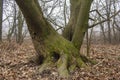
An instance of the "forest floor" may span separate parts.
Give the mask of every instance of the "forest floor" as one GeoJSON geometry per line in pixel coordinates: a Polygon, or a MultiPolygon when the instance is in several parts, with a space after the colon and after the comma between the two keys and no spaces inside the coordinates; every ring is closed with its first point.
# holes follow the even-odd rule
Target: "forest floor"
{"type": "MultiPolygon", "coordinates": [[[[43,71],[43,73],[38,73],[39,69],[39,66],[34,63],[29,61],[30,58],[34,56],[35,56],[35,51],[31,42],[26,42],[24,43],[20,46],[17,44],[13,42],[10,43],[6,42],[2,42],[4,43],[0,44],[0,80],[66,80],[68,79],[64,79],[60,78],[57,72],[56,68],[50,69],[46,69],[48,70],[43,71]]],[[[90,53],[90,57],[92,60],[96,60],[98,63],[94,65],[92,65],[88,64],[89,68],[89,69],[82,68],[78,69],[77,69],[72,73],[71,74],[70,79],[67,80],[120,80],[120,45],[91,45],[90,53]]],[[[82,52],[85,53],[85,48],[81,48],[83,49],[82,52]]]]}

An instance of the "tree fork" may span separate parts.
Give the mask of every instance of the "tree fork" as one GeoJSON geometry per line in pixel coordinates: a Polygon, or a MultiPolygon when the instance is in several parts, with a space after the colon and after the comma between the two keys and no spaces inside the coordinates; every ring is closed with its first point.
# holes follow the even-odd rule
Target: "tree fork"
{"type": "Polygon", "coordinates": [[[22,12],[26,20],[30,34],[32,38],[33,43],[38,56],[40,56],[42,58],[42,62],[41,66],[40,71],[42,71],[47,68],[48,65],[52,66],[53,65],[57,66],[60,76],[68,76],[69,73],[71,69],[75,69],[74,68],[83,66],[84,67],[86,66],[84,62],[80,56],[79,51],[71,42],[65,39],[55,31],[48,21],[44,18],[42,11],[39,5],[38,4],[37,0],[24,0],[24,2],[21,0],[16,0],[16,1],[22,12]],[[64,72],[61,72],[62,71],[64,72]]]}

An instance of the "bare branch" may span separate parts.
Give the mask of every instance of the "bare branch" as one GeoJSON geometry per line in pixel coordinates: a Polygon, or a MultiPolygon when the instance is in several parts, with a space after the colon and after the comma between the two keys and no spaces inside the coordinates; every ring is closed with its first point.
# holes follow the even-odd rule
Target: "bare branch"
{"type": "Polygon", "coordinates": [[[118,11],[113,15],[107,19],[101,21],[90,26],[88,27],[91,28],[99,24],[106,22],[106,21],[110,21],[110,19],[114,17],[118,14],[120,13],[120,10],[118,11]]]}
{"type": "Polygon", "coordinates": [[[102,13],[101,15],[100,12],[96,9],[91,11],[90,12],[90,13],[96,11],[94,12],[98,12],[96,13],[100,16],[104,19],[105,19],[107,18],[103,17],[102,13]]]}

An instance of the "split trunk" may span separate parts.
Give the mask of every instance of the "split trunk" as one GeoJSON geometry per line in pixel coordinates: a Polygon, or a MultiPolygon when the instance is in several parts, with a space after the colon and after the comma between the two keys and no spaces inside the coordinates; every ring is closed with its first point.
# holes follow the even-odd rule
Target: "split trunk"
{"type": "Polygon", "coordinates": [[[48,67],[53,66],[51,67],[56,66],[58,69],[59,74],[64,77],[68,76],[68,73],[74,69],[76,67],[84,67],[86,66],[84,62],[85,58],[85,56],[83,60],[81,57],[80,52],[79,54],[79,49],[83,40],[85,32],[87,29],[88,24],[88,20],[90,5],[92,1],[90,0],[71,0],[71,7],[74,3],[74,6],[71,13],[72,13],[71,15],[70,22],[69,22],[67,27],[71,27],[67,29],[65,29],[64,34],[65,36],[63,37],[57,33],[51,25],[45,18],[43,15],[41,8],[37,0],[23,0],[25,1],[20,0],[16,0],[16,1],[20,8],[26,20],[30,34],[32,38],[33,43],[38,56],[39,56],[39,60],[41,64],[41,66],[40,71],[41,71],[48,67]],[[74,28],[73,31],[71,39],[67,39],[69,35],[67,31],[71,31],[71,28],[74,28]],[[73,22],[71,21],[75,19],[75,21],[73,22]],[[76,9],[75,11],[74,13],[74,9],[76,9]],[[77,14],[76,16],[74,15],[77,14]],[[78,13],[77,11],[78,9],[78,13]]]}

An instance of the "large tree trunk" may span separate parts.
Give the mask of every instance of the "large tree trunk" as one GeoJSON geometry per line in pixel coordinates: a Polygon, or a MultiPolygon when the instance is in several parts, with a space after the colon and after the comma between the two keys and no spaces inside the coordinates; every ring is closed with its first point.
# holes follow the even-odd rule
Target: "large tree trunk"
{"type": "Polygon", "coordinates": [[[67,39],[73,42],[73,43],[77,49],[80,49],[84,38],[86,32],[88,28],[89,13],[90,8],[92,1],[93,0],[76,0],[78,1],[74,0],[70,0],[71,6],[71,13],[70,20],[68,24],[65,28],[63,32],[63,36],[67,39]]]}
{"type": "MultiPolygon", "coordinates": [[[[58,71],[60,74],[60,76],[66,76],[68,75],[68,71],[70,71],[76,67],[81,67],[86,66],[79,53],[79,49],[75,48],[77,47],[72,44],[73,43],[69,41],[64,38],[56,32],[50,24],[44,17],[40,6],[37,0],[24,0],[24,2],[21,0],[16,0],[16,1],[20,8],[26,20],[30,34],[32,38],[33,43],[38,56],[39,56],[40,60],[40,62],[42,65],[40,69],[40,71],[44,70],[46,67],[51,66],[57,66],[58,70],[58,71]]],[[[85,21],[87,21],[87,18],[85,18],[85,21]]],[[[75,43],[75,41],[73,38],[73,42],[75,43]]],[[[83,1],[84,3],[84,0],[83,1]]],[[[88,15],[87,16],[88,18],[88,15]]]]}
{"type": "Polygon", "coordinates": [[[74,1],[76,0],[70,0],[70,5],[71,3],[70,8],[70,19],[68,23],[64,29],[63,33],[63,37],[64,37],[70,41],[71,41],[74,33],[75,26],[77,22],[77,18],[79,13],[80,4],[80,0],[74,1]]]}

